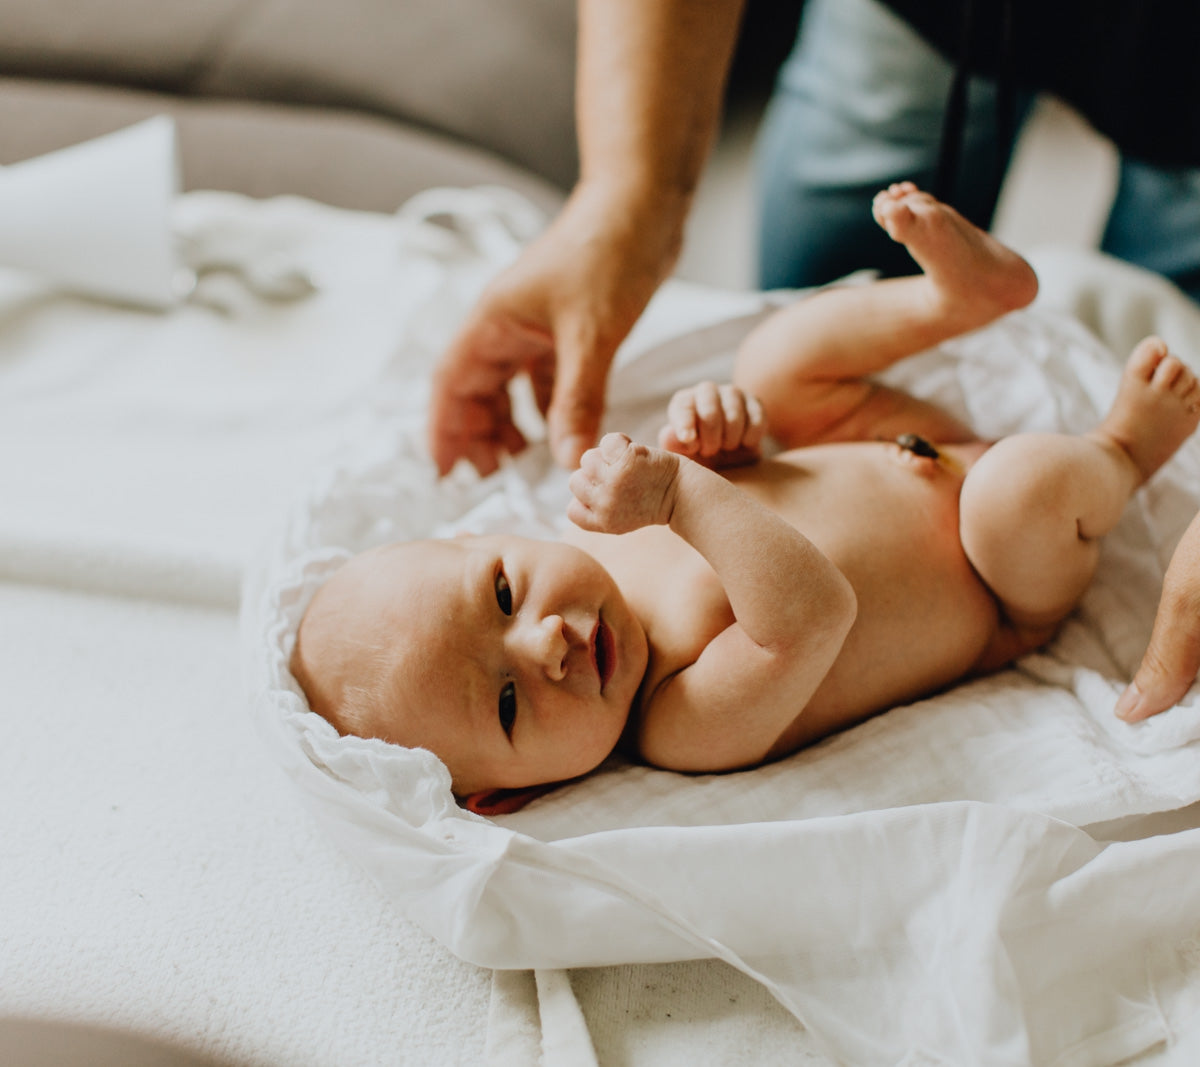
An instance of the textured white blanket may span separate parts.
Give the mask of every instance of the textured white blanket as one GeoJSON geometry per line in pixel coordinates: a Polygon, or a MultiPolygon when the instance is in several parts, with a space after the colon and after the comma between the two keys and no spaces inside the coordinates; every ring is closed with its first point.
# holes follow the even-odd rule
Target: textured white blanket
{"type": "MultiPolygon", "coordinates": [[[[513,815],[490,823],[454,806],[445,769],[429,754],[343,737],[307,711],[285,668],[296,623],[310,594],[350,551],[395,538],[504,527],[548,534],[560,520],[565,480],[537,449],[492,481],[437,484],[422,452],[420,408],[380,415],[369,437],[305,502],[257,583],[246,618],[262,723],[280,758],[341,842],[409,915],[464,958],[501,968],[547,968],[717,957],[759,979],[803,1023],[826,1052],[848,1063],[1113,1063],[1180,1035],[1192,1019],[1200,997],[1195,948],[1200,915],[1186,886],[1200,863],[1200,832],[1104,846],[1077,827],[1186,805],[1200,798],[1200,710],[1189,703],[1136,728],[1113,719],[1111,705],[1145,645],[1164,563],[1200,500],[1200,445],[1192,441],[1143,494],[1108,541],[1095,585],[1053,646],[1009,671],[885,715],[772,767],[737,775],[686,777],[616,764],[513,815]]],[[[1075,323],[1035,309],[908,362],[890,376],[962,413],[986,436],[1024,428],[1078,431],[1092,426],[1114,393],[1120,362],[1075,323]]],[[[689,293],[666,294],[643,335],[628,346],[613,385],[609,423],[647,437],[680,377],[725,376],[733,346],[754,315],[655,344],[654,337],[698,323],[689,293]]]]}

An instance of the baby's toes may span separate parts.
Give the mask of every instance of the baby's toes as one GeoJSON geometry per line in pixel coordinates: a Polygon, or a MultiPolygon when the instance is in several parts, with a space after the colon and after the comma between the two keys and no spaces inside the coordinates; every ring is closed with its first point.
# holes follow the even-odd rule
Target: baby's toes
{"type": "Polygon", "coordinates": [[[871,208],[872,215],[876,223],[882,227],[885,227],[883,208],[885,204],[889,202],[889,195],[887,190],[882,190],[873,196],[871,208]]]}
{"type": "Polygon", "coordinates": [[[900,182],[892,184],[876,193],[872,201],[872,213],[878,223],[883,226],[886,211],[889,205],[893,205],[909,193],[916,191],[917,187],[912,182],[900,182]]]}
{"type": "Polygon", "coordinates": [[[1175,393],[1181,404],[1185,406],[1189,414],[1194,415],[1200,413],[1200,381],[1190,367],[1184,364],[1182,373],[1175,389],[1175,393]]]}
{"type": "Polygon", "coordinates": [[[1164,341],[1156,336],[1151,336],[1144,339],[1135,347],[1128,361],[1127,367],[1130,372],[1148,383],[1154,377],[1157,370],[1168,355],[1168,350],[1164,341]]]}
{"type": "Polygon", "coordinates": [[[1190,399],[1196,391],[1197,385],[1197,379],[1195,374],[1189,366],[1181,360],[1171,357],[1179,365],[1179,372],[1173,384],[1173,389],[1177,396],[1185,400],[1190,399]]]}
{"type": "Polygon", "coordinates": [[[1161,391],[1179,395],[1186,390],[1187,383],[1186,376],[1188,372],[1185,364],[1174,355],[1166,354],[1153,373],[1153,384],[1161,391]]]}
{"type": "Polygon", "coordinates": [[[887,199],[880,204],[878,219],[879,223],[894,240],[903,242],[916,220],[915,214],[906,201],[887,199]]]}
{"type": "Polygon", "coordinates": [[[918,191],[918,187],[913,181],[907,181],[895,182],[890,184],[876,195],[876,200],[884,199],[889,200],[898,200],[908,195],[918,191]]]}

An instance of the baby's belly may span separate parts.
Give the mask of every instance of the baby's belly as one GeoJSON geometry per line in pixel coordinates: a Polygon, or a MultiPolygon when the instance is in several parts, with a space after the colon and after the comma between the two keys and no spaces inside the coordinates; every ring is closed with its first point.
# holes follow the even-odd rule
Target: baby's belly
{"type": "Polygon", "coordinates": [[[889,445],[866,443],[815,447],[784,455],[770,465],[759,465],[757,478],[739,477],[746,488],[798,527],[840,568],[854,587],[858,602],[857,620],[827,677],[771,752],[778,757],[878,712],[939,690],[967,674],[998,633],[999,613],[993,597],[971,567],[960,545],[957,504],[963,474],[928,461],[916,462],[889,445]]]}

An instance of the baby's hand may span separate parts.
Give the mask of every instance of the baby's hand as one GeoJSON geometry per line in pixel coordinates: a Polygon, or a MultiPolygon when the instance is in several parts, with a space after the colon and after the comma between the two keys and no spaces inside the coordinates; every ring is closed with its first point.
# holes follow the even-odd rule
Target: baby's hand
{"type": "Polygon", "coordinates": [[[753,462],[761,457],[761,441],[765,431],[765,421],[762,407],[758,400],[730,383],[718,386],[711,382],[703,382],[698,385],[677,391],[669,403],[667,415],[668,421],[659,434],[659,445],[666,450],[687,456],[711,467],[718,468],[753,462]]]}
{"type": "Polygon", "coordinates": [[[571,476],[569,486],[575,498],[568,505],[567,516],[582,529],[616,534],[629,532],[648,525],[668,523],[672,512],[680,460],[667,452],[634,443],[623,433],[607,433],[597,446],[584,453],[578,470],[571,476]]]}

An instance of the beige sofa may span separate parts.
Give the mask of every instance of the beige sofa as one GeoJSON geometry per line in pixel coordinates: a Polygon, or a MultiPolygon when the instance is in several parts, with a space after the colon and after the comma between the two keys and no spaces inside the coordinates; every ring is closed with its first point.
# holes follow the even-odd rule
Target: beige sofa
{"type": "Polygon", "coordinates": [[[228,189],[260,197],[291,193],[350,208],[391,211],[421,187],[499,182],[515,187],[550,208],[572,183],[577,168],[573,121],[575,0],[196,0],[0,0],[0,164],[10,163],[123,127],[152,114],[168,111],[179,123],[184,188],[228,189]]]}

